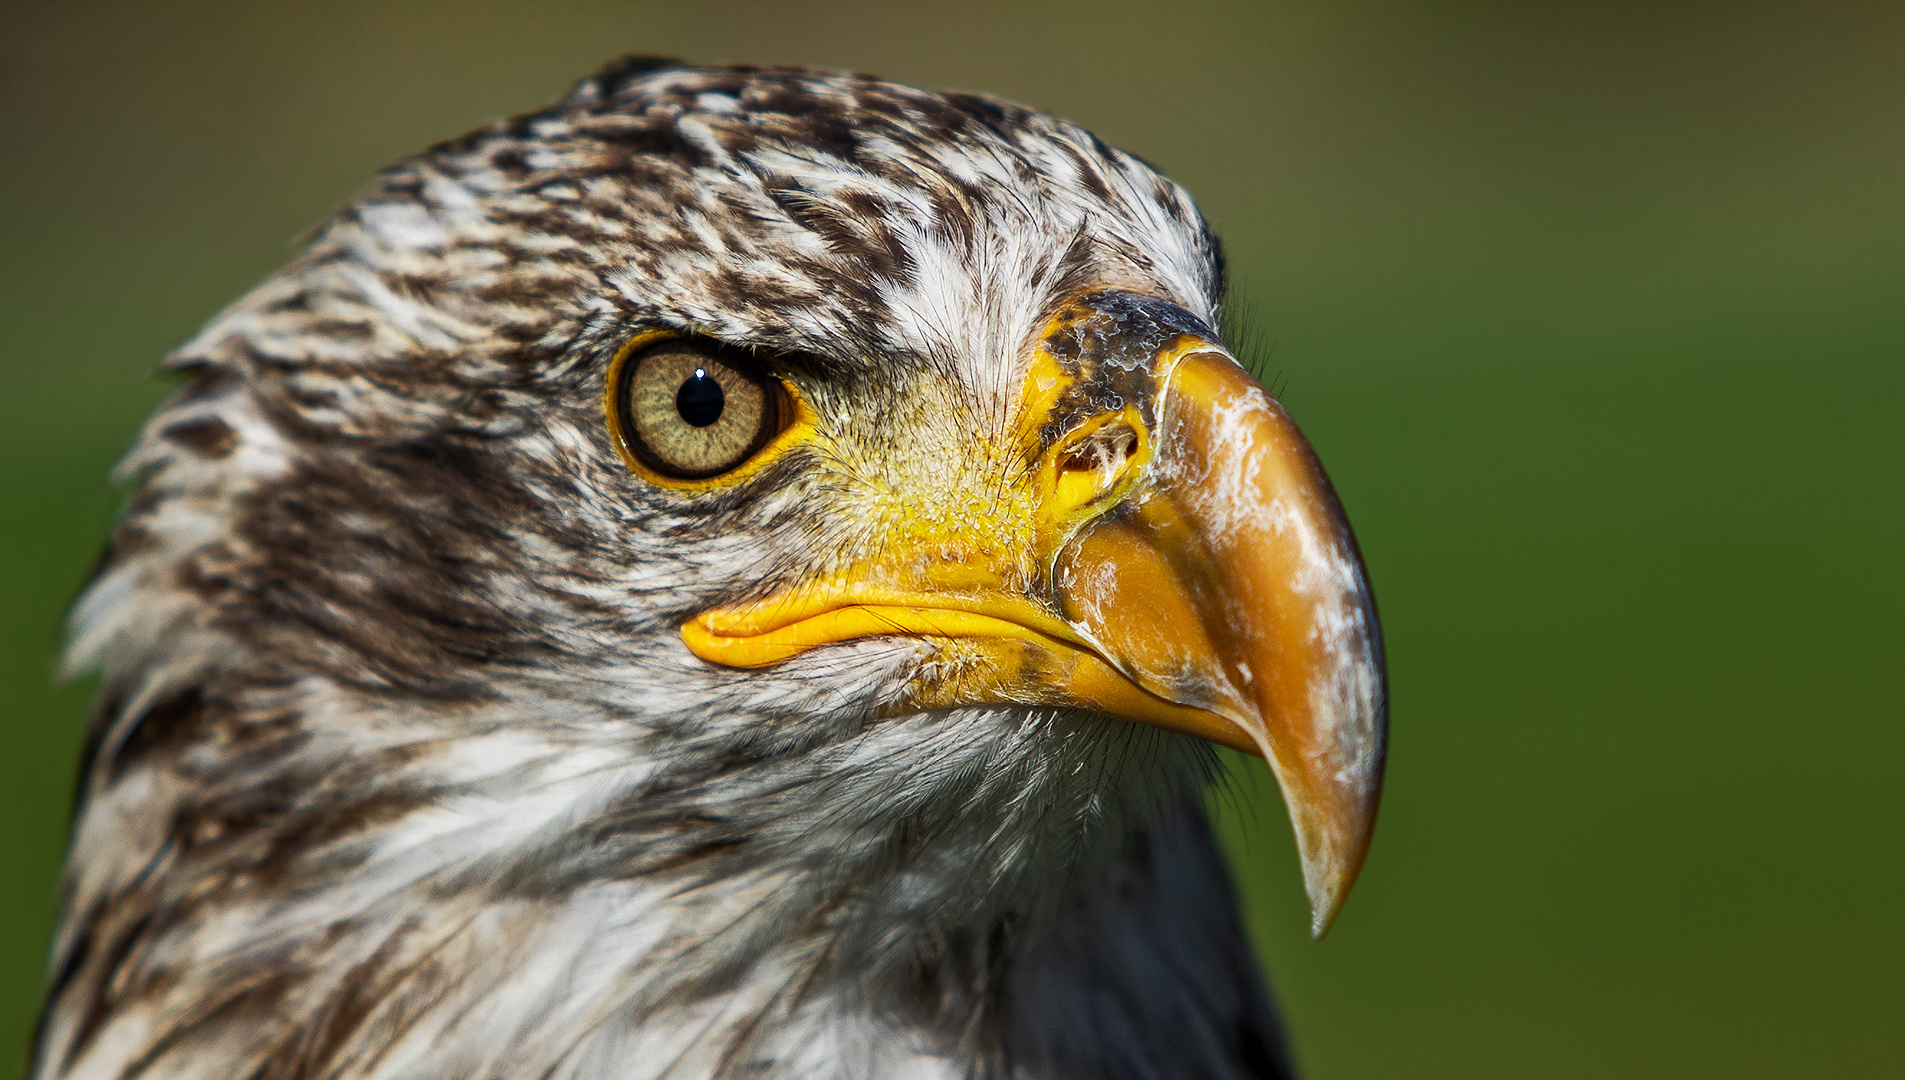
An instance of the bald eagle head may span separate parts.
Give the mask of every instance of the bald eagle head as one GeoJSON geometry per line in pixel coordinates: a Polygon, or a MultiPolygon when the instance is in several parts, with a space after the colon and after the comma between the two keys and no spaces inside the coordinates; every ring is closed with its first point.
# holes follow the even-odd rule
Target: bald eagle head
{"type": "Polygon", "coordinates": [[[1198,805],[1220,743],[1263,757],[1283,785],[1320,933],[1356,876],[1373,822],[1385,732],[1381,639],[1356,547],[1326,477],[1283,409],[1230,357],[1216,329],[1223,278],[1217,241],[1181,188],[1075,126],[1007,104],[840,75],[624,62],[545,111],[493,125],[394,167],[324,229],[307,251],[219,317],[170,361],[183,385],[151,421],[124,467],[137,490],[73,622],[72,666],[102,673],[36,1070],[41,1077],[1283,1076],[1281,1046],[1198,805]]]}

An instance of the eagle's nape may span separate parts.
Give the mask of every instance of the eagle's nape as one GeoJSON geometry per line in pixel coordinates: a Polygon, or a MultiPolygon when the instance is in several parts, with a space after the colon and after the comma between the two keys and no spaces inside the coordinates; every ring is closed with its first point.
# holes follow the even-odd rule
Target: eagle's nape
{"type": "Polygon", "coordinates": [[[1289,1067],[1196,795],[1214,770],[1208,739],[1265,755],[1285,788],[1321,932],[1354,879],[1373,824],[1385,727],[1380,637],[1353,538],[1316,460],[1281,408],[1228,358],[1214,329],[1223,285],[1215,238],[1180,188],[1072,125],[983,97],[932,94],[856,76],[635,62],[612,66],[545,111],[494,125],[393,168],[296,260],[210,324],[171,361],[184,379],[123,466],[137,491],[74,618],[70,665],[102,673],[35,1073],[39,1077],[1283,1076],[1289,1067]]]}

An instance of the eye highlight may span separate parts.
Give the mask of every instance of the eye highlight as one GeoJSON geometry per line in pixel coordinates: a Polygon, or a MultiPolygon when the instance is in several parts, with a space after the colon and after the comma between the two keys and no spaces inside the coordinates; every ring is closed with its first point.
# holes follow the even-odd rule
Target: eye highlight
{"type": "Polygon", "coordinates": [[[640,465],[664,478],[690,481],[711,478],[733,470],[754,456],[784,427],[780,383],[747,351],[702,338],[670,338],[631,349],[616,361],[610,372],[609,405],[611,427],[626,453],[640,465]]]}

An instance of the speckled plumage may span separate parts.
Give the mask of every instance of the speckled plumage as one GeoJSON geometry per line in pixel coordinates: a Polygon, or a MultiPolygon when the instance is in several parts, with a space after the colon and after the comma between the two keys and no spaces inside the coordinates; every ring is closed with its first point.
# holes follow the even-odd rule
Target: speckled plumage
{"type": "Polygon", "coordinates": [[[820,649],[768,670],[717,669],[683,648],[681,620],[875,544],[881,493],[905,483],[985,499],[985,482],[932,452],[1005,425],[1028,345],[1062,299],[1085,287],[1124,289],[1167,300],[1214,325],[1222,273],[1215,239],[1180,188],[1074,126],[1011,105],[839,75],[628,63],[611,67],[550,108],[444,144],[387,172],[297,259],[215,320],[170,361],[184,381],[126,460],[134,497],[74,618],[70,665],[102,672],[35,1075],[39,1077],[705,1077],[710,1076],[1275,1077],[1284,1055],[1196,797],[1213,759],[1195,739],[1080,712],[998,706],[891,715],[897,689],[937,662],[932,645],[892,638],[820,649]],[[631,334],[663,326],[801,355],[858,457],[822,477],[800,451],[774,462],[768,483],[692,497],[632,477],[604,433],[600,403],[607,360],[631,334]]]}

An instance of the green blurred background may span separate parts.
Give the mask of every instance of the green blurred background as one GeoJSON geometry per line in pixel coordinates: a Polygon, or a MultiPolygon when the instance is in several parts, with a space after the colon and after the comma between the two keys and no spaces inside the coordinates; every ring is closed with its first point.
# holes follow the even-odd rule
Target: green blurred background
{"type": "Polygon", "coordinates": [[[163,352],[295,251],[300,237],[388,161],[495,116],[536,107],[618,52],[863,69],[927,86],[984,90],[1068,116],[1157,164],[1189,187],[1225,235],[1266,363],[1333,474],[1361,535],[1388,628],[1395,720],[1388,792],[1368,871],[1330,939],[1309,943],[1288,827],[1260,765],[1218,798],[1259,942],[1312,1077],[1897,1077],[1905,1067],[1905,726],[1900,703],[1905,497],[1905,5],[1887,4],[1469,3],[943,5],[546,3],[48,4],[0,11],[0,682],[0,1077],[17,1075],[38,989],[87,686],[52,688],[59,623],[120,498],[104,476],[164,388],[149,373],[163,352]]]}

